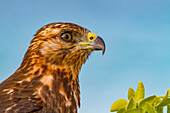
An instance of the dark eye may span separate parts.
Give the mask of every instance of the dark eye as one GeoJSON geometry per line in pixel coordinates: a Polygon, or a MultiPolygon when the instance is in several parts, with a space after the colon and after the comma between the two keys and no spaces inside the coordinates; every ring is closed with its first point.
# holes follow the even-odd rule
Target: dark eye
{"type": "Polygon", "coordinates": [[[62,34],[61,35],[61,39],[63,39],[63,40],[68,42],[71,41],[72,37],[70,33],[64,33],[62,34]]]}

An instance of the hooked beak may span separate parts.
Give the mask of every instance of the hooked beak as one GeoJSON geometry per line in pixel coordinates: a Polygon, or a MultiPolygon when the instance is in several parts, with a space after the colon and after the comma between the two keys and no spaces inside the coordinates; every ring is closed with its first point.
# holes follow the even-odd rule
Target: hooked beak
{"type": "Polygon", "coordinates": [[[97,36],[95,40],[91,41],[90,44],[89,48],[93,50],[102,50],[102,55],[104,55],[105,51],[105,44],[102,38],[98,36],[97,36]]]}
{"type": "Polygon", "coordinates": [[[105,44],[102,38],[98,36],[95,38],[95,39],[89,42],[82,42],[78,44],[79,48],[80,46],[82,50],[93,50],[91,51],[98,50],[102,50],[102,55],[104,55],[105,51],[105,44]]]}
{"type": "Polygon", "coordinates": [[[102,50],[102,55],[104,55],[105,51],[105,44],[102,38],[96,35],[96,38],[94,40],[87,42],[80,42],[80,43],[69,46],[67,47],[70,48],[77,46],[79,49],[86,50],[93,50],[91,51],[98,50],[102,50]]]}

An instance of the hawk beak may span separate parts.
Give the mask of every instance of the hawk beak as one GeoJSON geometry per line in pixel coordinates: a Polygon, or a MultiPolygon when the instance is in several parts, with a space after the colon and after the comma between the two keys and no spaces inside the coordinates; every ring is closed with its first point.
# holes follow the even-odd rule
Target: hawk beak
{"type": "Polygon", "coordinates": [[[90,42],[90,49],[97,50],[102,50],[102,55],[104,55],[105,51],[105,44],[102,38],[98,36],[97,35],[96,39],[90,42]]]}
{"type": "Polygon", "coordinates": [[[88,42],[81,42],[77,44],[71,45],[73,46],[68,46],[68,48],[71,48],[76,46],[80,49],[85,50],[93,50],[91,51],[98,50],[102,50],[102,55],[104,55],[105,51],[105,44],[102,38],[96,35],[96,38],[95,39],[88,42]]]}

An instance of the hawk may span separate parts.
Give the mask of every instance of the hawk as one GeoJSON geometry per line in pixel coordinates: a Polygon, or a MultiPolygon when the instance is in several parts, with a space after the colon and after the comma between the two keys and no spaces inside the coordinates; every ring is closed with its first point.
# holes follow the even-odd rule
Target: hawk
{"type": "Polygon", "coordinates": [[[57,23],[52,23],[44,26],[38,30],[34,36],[19,68],[7,79],[0,84],[0,113],[77,113],[77,108],[80,107],[80,99],[79,76],[79,72],[82,66],[85,62],[90,54],[92,52],[96,50],[102,50],[103,55],[105,51],[105,44],[102,38],[95,34],[91,32],[87,29],[73,23],[67,23],[59,22],[57,23]]]}

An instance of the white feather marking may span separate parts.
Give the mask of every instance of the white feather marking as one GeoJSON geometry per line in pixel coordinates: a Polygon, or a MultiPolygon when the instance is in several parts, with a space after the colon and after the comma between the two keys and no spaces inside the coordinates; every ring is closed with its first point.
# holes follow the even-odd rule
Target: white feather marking
{"type": "Polygon", "coordinates": [[[48,31],[46,30],[50,30],[50,28],[46,28],[45,30],[48,31]]]}
{"type": "Polygon", "coordinates": [[[64,90],[60,89],[59,92],[59,93],[65,97],[66,101],[65,105],[68,107],[72,105],[72,102],[69,100],[68,99],[66,94],[64,90]]]}
{"type": "Polygon", "coordinates": [[[53,81],[53,77],[51,76],[44,76],[41,80],[41,82],[45,85],[51,83],[53,81]]]}
{"type": "Polygon", "coordinates": [[[72,105],[71,101],[67,101],[65,105],[67,106],[65,107],[68,107],[72,105]]]}
{"type": "Polygon", "coordinates": [[[65,97],[66,101],[68,101],[68,99],[64,90],[62,88],[61,90],[60,88],[59,93],[65,97]]]}
{"type": "Polygon", "coordinates": [[[44,55],[48,53],[49,52],[51,52],[55,50],[60,46],[54,42],[56,42],[56,40],[54,39],[51,40],[47,42],[44,42],[42,46],[43,46],[43,48],[38,50],[42,53],[40,54],[43,54],[44,55]]]}
{"type": "Polygon", "coordinates": [[[75,91],[72,93],[74,93],[73,96],[74,94],[74,99],[75,99],[77,106],[78,104],[78,100],[76,96],[75,91]]]}
{"type": "Polygon", "coordinates": [[[14,105],[10,107],[5,110],[5,113],[9,113],[7,112],[18,104],[14,104],[14,105]]]}
{"type": "Polygon", "coordinates": [[[61,31],[58,29],[53,29],[53,33],[57,34],[58,33],[61,31]]]}
{"type": "Polygon", "coordinates": [[[38,94],[35,92],[31,95],[36,96],[38,94]]]}
{"type": "Polygon", "coordinates": [[[58,26],[62,24],[60,24],[55,24],[55,26],[58,26]]]}
{"type": "Polygon", "coordinates": [[[38,93],[40,96],[41,92],[42,87],[38,89],[38,93]]]}
{"type": "Polygon", "coordinates": [[[6,92],[7,90],[7,94],[9,94],[13,92],[15,90],[11,89],[4,89],[3,92],[6,92]]]}
{"type": "Polygon", "coordinates": [[[18,81],[17,83],[21,84],[23,81],[18,81]]]}
{"type": "MultiPolygon", "coordinates": [[[[52,89],[51,90],[51,86],[53,79],[53,77],[51,76],[45,76],[40,80],[43,84],[44,85],[48,85],[49,87],[50,92],[52,89]]],[[[41,93],[42,87],[38,87],[40,88],[37,88],[37,92],[36,92],[31,95],[35,95],[38,94],[41,98],[41,93]]],[[[36,97],[34,98],[38,98],[40,97],[36,97]]]]}
{"type": "Polygon", "coordinates": [[[29,77],[23,80],[26,81],[30,82],[32,78],[32,77],[33,76],[29,77]]]}

